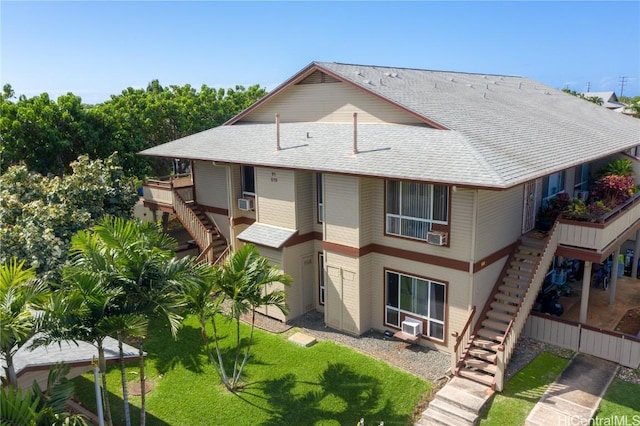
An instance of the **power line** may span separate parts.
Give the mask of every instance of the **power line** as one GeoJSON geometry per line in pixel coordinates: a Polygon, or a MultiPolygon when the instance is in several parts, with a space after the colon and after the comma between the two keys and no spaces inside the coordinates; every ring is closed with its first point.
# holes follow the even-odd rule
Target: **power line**
{"type": "Polygon", "coordinates": [[[621,76],[620,79],[620,97],[624,96],[623,95],[623,92],[624,86],[628,78],[628,77],[625,76],[621,76]]]}

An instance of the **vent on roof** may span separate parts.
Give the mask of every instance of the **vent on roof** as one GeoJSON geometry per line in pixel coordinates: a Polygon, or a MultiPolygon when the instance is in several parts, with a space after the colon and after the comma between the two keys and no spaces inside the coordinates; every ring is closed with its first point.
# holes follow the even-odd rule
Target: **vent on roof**
{"type": "Polygon", "coordinates": [[[300,85],[305,84],[314,84],[331,83],[335,83],[339,82],[339,80],[327,74],[317,70],[311,74],[301,81],[296,84],[300,85]]]}

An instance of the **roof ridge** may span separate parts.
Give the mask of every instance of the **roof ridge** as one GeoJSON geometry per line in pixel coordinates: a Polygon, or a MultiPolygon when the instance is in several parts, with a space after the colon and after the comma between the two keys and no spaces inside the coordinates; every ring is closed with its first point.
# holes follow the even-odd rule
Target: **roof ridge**
{"type": "Polygon", "coordinates": [[[347,66],[361,67],[385,69],[390,69],[414,71],[419,71],[443,73],[461,74],[485,76],[505,77],[516,78],[528,78],[520,75],[498,74],[494,73],[472,72],[459,71],[447,70],[427,69],[423,68],[394,66],[374,65],[360,64],[337,62],[318,61],[314,61],[313,64],[321,65],[326,64],[331,64],[347,66]]]}

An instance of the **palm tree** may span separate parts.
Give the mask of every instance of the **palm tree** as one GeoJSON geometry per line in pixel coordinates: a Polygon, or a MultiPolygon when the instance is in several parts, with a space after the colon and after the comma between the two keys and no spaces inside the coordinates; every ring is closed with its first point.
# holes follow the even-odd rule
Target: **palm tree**
{"type": "Polygon", "coordinates": [[[6,377],[9,384],[17,387],[17,380],[13,358],[18,349],[28,341],[36,333],[36,316],[34,310],[39,308],[49,292],[47,284],[36,278],[35,269],[24,269],[24,261],[20,262],[12,258],[7,264],[0,264],[0,353],[6,364],[6,377]]]}
{"type": "Polygon", "coordinates": [[[62,424],[70,426],[88,425],[82,415],[71,414],[66,411],[66,404],[72,396],[74,391],[74,384],[65,378],[71,368],[60,363],[49,371],[46,391],[42,390],[35,380],[32,387],[23,392],[20,388],[14,390],[12,385],[0,389],[0,411],[3,425],[40,425],[44,426],[62,424]]]}
{"type": "Polygon", "coordinates": [[[289,286],[291,278],[276,267],[272,267],[267,259],[261,256],[254,245],[247,244],[228,258],[217,272],[213,273],[211,282],[199,282],[200,286],[192,286],[185,291],[184,296],[192,312],[198,316],[204,343],[221,380],[229,390],[234,391],[240,386],[240,379],[248,359],[253,340],[256,309],[266,306],[275,306],[286,314],[288,310],[286,304],[286,294],[284,290],[270,290],[268,286],[277,283],[289,286]],[[227,315],[235,321],[235,352],[233,368],[230,375],[227,373],[218,341],[216,318],[224,301],[229,305],[227,315]],[[240,326],[241,316],[251,311],[251,326],[249,338],[243,356],[242,351],[240,326]],[[217,355],[217,367],[208,345],[209,339],[206,329],[206,321],[211,321],[213,329],[213,338],[217,355]]]}
{"type": "Polygon", "coordinates": [[[106,426],[112,426],[111,413],[107,389],[106,372],[106,361],[104,349],[104,342],[107,337],[117,332],[120,322],[118,318],[116,302],[125,294],[122,289],[108,286],[104,276],[89,270],[79,268],[74,265],[69,265],[63,269],[63,283],[58,290],[51,295],[42,320],[42,327],[41,332],[35,340],[36,345],[47,344],[64,340],[75,341],[85,341],[96,347],[98,352],[98,364],[101,376],[104,413],[106,426]]]}

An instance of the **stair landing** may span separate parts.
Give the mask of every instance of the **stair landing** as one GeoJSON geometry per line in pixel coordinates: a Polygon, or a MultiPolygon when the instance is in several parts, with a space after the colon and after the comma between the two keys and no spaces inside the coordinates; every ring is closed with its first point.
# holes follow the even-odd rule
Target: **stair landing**
{"type": "Polygon", "coordinates": [[[445,425],[473,425],[477,424],[480,414],[493,392],[489,386],[485,386],[473,381],[460,377],[455,377],[438,391],[427,409],[423,412],[421,418],[414,424],[418,426],[445,425]]]}

